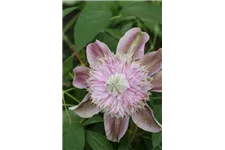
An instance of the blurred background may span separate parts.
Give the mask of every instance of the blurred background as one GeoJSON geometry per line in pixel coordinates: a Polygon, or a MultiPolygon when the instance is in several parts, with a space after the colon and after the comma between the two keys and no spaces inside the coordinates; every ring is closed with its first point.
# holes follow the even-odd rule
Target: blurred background
{"type": "MultiPolygon", "coordinates": [[[[162,1],[143,1],[139,2],[135,1],[63,1],[63,19],[63,73],[63,149],[68,150],[111,150],[109,149],[118,150],[158,150],[162,149],[162,132],[158,133],[151,133],[138,129],[134,133],[135,126],[130,118],[130,121],[128,131],[119,143],[110,142],[105,138],[102,114],[99,114],[89,119],[82,119],[69,111],[68,107],[76,105],[83,99],[86,94],[86,89],[78,89],[72,86],[73,73],[72,71],[75,67],[83,64],[88,67],[88,64],[86,58],[86,45],[93,42],[97,39],[107,44],[111,51],[115,52],[119,39],[123,36],[125,32],[134,27],[139,27],[142,31],[146,32],[150,35],[150,39],[146,45],[145,49],[145,53],[157,50],[162,47],[162,1]]],[[[152,109],[157,120],[162,124],[162,94],[153,92],[148,103],[152,109]]]]}

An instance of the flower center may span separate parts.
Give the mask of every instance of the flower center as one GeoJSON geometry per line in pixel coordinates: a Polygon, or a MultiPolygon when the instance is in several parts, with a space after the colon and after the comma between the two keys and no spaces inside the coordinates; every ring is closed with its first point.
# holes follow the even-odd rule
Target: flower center
{"type": "Polygon", "coordinates": [[[119,95],[120,94],[121,94],[126,91],[126,89],[130,87],[130,86],[124,74],[118,73],[115,74],[110,76],[109,76],[108,80],[106,82],[107,89],[108,91],[109,92],[115,96],[119,95]]]}

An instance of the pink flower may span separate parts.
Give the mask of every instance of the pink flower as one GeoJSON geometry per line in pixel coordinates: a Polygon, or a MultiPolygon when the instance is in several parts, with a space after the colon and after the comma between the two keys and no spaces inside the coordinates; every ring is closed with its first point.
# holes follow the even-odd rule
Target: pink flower
{"type": "Polygon", "coordinates": [[[107,138],[109,141],[119,142],[124,135],[128,127],[129,119],[131,116],[134,123],[139,127],[146,131],[153,132],[157,132],[161,131],[161,126],[155,118],[151,109],[146,102],[149,98],[150,91],[154,91],[161,92],[162,88],[162,75],[161,71],[162,63],[162,49],[148,53],[144,55],[144,48],[145,44],[149,39],[149,35],[138,28],[133,28],[127,32],[119,41],[116,54],[113,54],[109,49],[107,45],[97,40],[95,43],[92,43],[87,46],[87,59],[90,65],[90,68],[81,66],[77,67],[73,70],[75,76],[73,82],[74,86],[81,89],[86,87],[88,93],[80,104],[71,108],[78,116],[85,118],[89,118],[100,112],[104,112],[104,125],[107,138]]]}

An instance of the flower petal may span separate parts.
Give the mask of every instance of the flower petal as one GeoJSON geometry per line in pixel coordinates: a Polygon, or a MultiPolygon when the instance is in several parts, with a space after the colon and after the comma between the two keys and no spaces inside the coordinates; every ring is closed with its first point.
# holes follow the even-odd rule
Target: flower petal
{"type": "Polygon", "coordinates": [[[97,40],[95,41],[97,42],[89,44],[87,47],[87,59],[90,65],[93,66],[96,64],[96,60],[100,57],[104,57],[106,55],[110,55],[111,53],[111,52],[107,45],[102,42],[101,42],[97,40]]]}
{"type": "Polygon", "coordinates": [[[146,105],[144,110],[140,110],[140,111],[133,115],[132,114],[132,119],[135,124],[140,128],[146,131],[153,132],[157,132],[161,131],[161,125],[158,123],[153,114],[153,112],[150,107],[146,105]]]}
{"type": "Polygon", "coordinates": [[[151,83],[152,89],[150,90],[157,92],[162,92],[162,71],[161,71],[157,73],[153,76],[153,79],[151,83]]]}
{"type": "Polygon", "coordinates": [[[143,59],[141,61],[141,65],[142,65],[146,66],[148,71],[149,71],[149,76],[151,76],[155,73],[159,71],[162,67],[162,48],[161,48],[157,51],[151,52],[144,55],[143,59]]]}
{"type": "Polygon", "coordinates": [[[89,118],[96,114],[98,114],[100,110],[99,110],[95,104],[91,103],[90,94],[88,93],[79,105],[71,107],[69,109],[74,111],[77,115],[83,118],[89,118]]]}
{"type": "Polygon", "coordinates": [[[125,33],[125,34],[120,40],[117,47],[117,53],[119,52],[121,53],[128,54],[128,53],[132,55],[134,57],[138,58],[142,58],[144,55],[144,50],[145,44],[149,39],[149,35],[145,32],[143,32],[139,29],[141,28],[133,28],[131,29],[125,33]]]}
{"type": "Polygon", "coordinates": [[[80,89],[86,88],[88,85],[86,81],[89,77],[89,68],[83,66],[79,66],[73,69],[74,75],[73,84],[72,82],[73,86],[74,86],[80,89]]]}
{"type": "Polygon", "coordinates": [[[129,117],[119,118],[109,116],[111,115],[106,115],[105,113],[104,118],[104,126],[106,135],[108,140],[115,142],[119,142],[122,137],[123,137],[127,130],[129,121],[129,117]]]}

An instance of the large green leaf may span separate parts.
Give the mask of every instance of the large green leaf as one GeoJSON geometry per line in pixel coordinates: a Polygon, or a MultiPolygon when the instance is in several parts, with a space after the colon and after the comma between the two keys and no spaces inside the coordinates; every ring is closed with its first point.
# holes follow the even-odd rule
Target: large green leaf
{"type": "Polygon", "coordinates": [[[91,125],[91,127],[90,125],[88,129],[94,132],[97,132],[101,134],[104,134],[105,130],[104,128],[104,124],[102,121],[101,123],[96,123],[91,125]]]}
{"type": "Polygon", "coordinates": [[[66,124],[72,122],[77,123],[81,123],[79,122],[83,119],[82,118],[75,114],[73,111],[69,110],[67,111],[63,111],[63,124],[66,124]]]}
{"type": "Polygon", "coordinates": [[[82,124],[85,126],[91,124],[102,122],[103,122],[103,118],[99,115],[94,115],[94,116],[90,118],[85,122],[82,124]]]}
{"type": "Polygon", "coordinates": [[[64,17],[68,14],[72,12],[72,11],[80,8],[77,7],[69,7],[71,8],[67,8],[63,10],[63,17],[64,17]]]}
{"type": "Polygon", "coordinates": [[[153,133],[152,136],[152,141],[153,147],[155,147],[161,144],[162,140],[162,132],[157,132],[159,133],[153,133]]]}
{"type": "Polygon", "coordinates": [[[115,29],[109,28],[105,30],[107,32],[112,36],[117,39],[119,40],[122,36],[122,35],[119,29],[115,29]]]}
{"type": "Polygon", "coordinates": [[[124,8],[125,8],[133,4],[139,3],[136,1],[119,1],[119,4],[124,8]]]}
{"type": "Polygon", "coordinates": [[[76,49],[79,51],[84,46],[89,42],[93,40],[93,39],[102,29],[108,25],[111,14],[110,7],[112,3],[113,2],[106,2],[98,1],[100,2],[95,1],[97,2],[87,2],[87,5],[81,13],[75,25],[74,30],[74,36],[76,49]]]}
{"type": "Polygon", "coordinates": [[[131,3],[128,5],[124,6],[122,13],[125,15],[132,15],[148,21],[151,22],[157,23],[161,24],[162,22],[162,7],[159,5],[158,5],[148,2],[142,1],[144,2],[137,2],[131,3]]]}
{"type": "Polygon", "coordinates": [[[125,134],[125,136],[123,136],[120,142],[120,144],[118,150],[129,150],[131,146],[130,143],[128,134],[125,134]]]}
{"type": "Polygon", "coordinates": [[[86,131],[86,138],[87,142],[92,149],[95,150],[113,150],[113,148],[109,141],[104,137],[106,136],[103,136],[103,135],[96,132],[90,131],[86,131]]]}
{"type": "Polygon", "coordinates": [[[162,150],[162,148],[160,147],[156,147],[151,150],[162,150]]]}
{"type": "Polygon", "coordinates": [[[63,114],[63,150],[82,150],[84,149],[85,141],[85,136],[84,127],[78,122],[80,122],[80,118],[74,115],[73,114],[72,112],[68,111],[68,115],[65,111],[63,114]]]}
{"type": "Polygon", "coordinates": [[[162,106],[160,105],[154,105],[153,112],[155,117],[159,123],[162,123],[162,106]]]}
{"type": "Polygon", "coordinates": [[[72,54],[71,56],[66,59],[63,63],[63,76],[64,76],[73,69],[73,59],[74,55],[72,54]]]}
{"type": "Polygon", "coordinates": [[[73,5],[80,2],[82,0],[62,0],[62,3],[68,5],[73,5]]]}
{"type": "Polygon", "coordinates": [[[122,27],[121,32],[123,35],[130,29],[131,29],[131,28],[133,25],[133,23],[131,22],[127,24],[122,27]]]}
{"type": "Polygon", "coordinates": [[[115,53],[116,51],[117,45],[119,40],[118,40],[110,35],[106,32],[101,32],[96,36],[96,40],[97,39],[102,42],[103,42],[109,47],[111,51],[115,53]]]}

